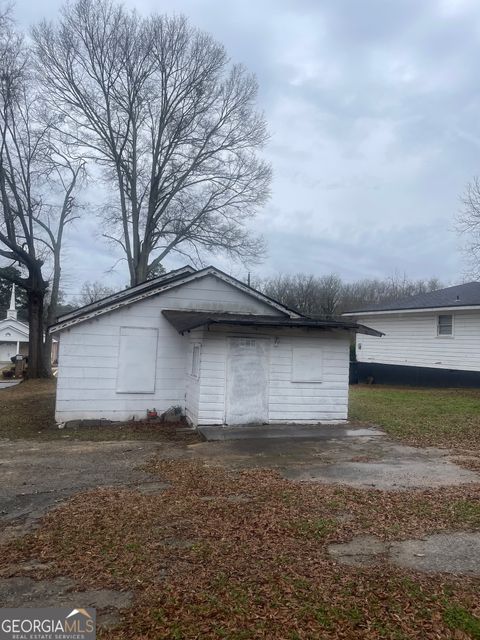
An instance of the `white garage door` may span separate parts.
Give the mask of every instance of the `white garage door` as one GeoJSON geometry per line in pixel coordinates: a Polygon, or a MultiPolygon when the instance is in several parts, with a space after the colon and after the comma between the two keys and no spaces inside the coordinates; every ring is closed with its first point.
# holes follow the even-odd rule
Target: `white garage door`
{"type": "Polygon", "coordinates": [[[260,424],[268,422],[268,383],[269,361],[269,341],[264,339],[250,338],[230,338],[227,361],[226,423],[230,425],[253,424],[260,424]]]}

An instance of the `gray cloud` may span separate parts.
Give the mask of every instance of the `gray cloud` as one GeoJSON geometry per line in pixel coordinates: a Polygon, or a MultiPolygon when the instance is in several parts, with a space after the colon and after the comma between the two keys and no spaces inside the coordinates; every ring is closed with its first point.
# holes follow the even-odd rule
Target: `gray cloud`
{"type": "MultiPolygon", "coordinates": [[[[349,279],[387,275],[396,270],[414,277],[438,276],[448,281],[460,278],[462,265],[452,224],[465,183],[480,170],[480,97],[477,68],[480,28],[480,7],[477,2],[464,0],[365,0],[359,3],[348,0],[263,0],[259,2],[240,0],[164,0],[160,10],[182,12],[225,44],[233,60],[245,63],[259,77],[261,106],[265,111],[273,135],[265,153],[274,168],[273,198],[260,214],[254,228],[265,235],[269,243],[269,258],[257,272],[336,272],[349,279]]],[[[102,275],[115,258],[101,240],[86,241],[95,231],[93,222],[79,226],[76,237],[69,240],[74,263],[70,269],[72,280],[111,278],[118,283],[125,275],[125,270],[112,277],[102,275]]],[[[18,17],[25,25],[44,16],[53,18],[60,3],[54,0],[32,7],[30,0],[17,0],[18,17]]],[[[144,12],[159,10],[158,4],[147,0],[126,2],[144,12]]],[[[214,261],[241,274],[243,269],[224,260],[214,261]]]]}

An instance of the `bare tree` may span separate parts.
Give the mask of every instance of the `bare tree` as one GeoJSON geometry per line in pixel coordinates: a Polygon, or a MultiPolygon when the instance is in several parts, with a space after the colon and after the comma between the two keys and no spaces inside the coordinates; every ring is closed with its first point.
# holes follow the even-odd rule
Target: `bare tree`
{"type": "Polygon", "coordinates": [[[309,316],[320,316],[328,318],[337,316],[346,311],[350,311],[374,304],[396,300],[414,295],[439,289],[443,286],[437,278],[410,280],[405,275],[401,276],[397,274],[385,279],[367,279],[345,284],[338,275],[334,274],[319,277],[311,275],[297,274],[295,275],[283,275],[257,282],[257,287],[273,298],[278,300],[290,307],[296,309],[309,316]]]}
{"type": "Polygon", "coordinates": [[[341,295],[343,285],[341,280],[336,274],[320,277],[302,274],[294,275],[279,275],[273,278],[265,280],[260,284],[260,288],[268,295],[292,308],[296,309],[309,316],[315,316],[332,317],[336,314],[341,295]]]}
{"type": "Polygon", "coordinates": [[[80,306],[90,304],[98,301],[116,292],[115,289],[104,285],[100,282],[96,281],[92,282],[87,281],[82,285],[79,298],[75,302],[80,306]]]}
{"type": "Polygon", "coordinates": [[[468,277],[480,278],[480,179],[476,176],[471,183],[467,186],[466,191],[463,197],[463,209],[457,217],[457,231],[462,235],[466,237],[466,243],[464,247],[464,251],[467,261],[468,267],[467,272],[468,277]]]}
{"type": "Polygon", "coordinates": [[[271,172],[269,166],[258,158],[257,153],[267,139],[265,120],[254,110],[258,83],[241,65],[231,65],[224,48],[209,36],[191,27],[184,17],[151,16],[145,20],[108,0],[78,0],[64,7],[58,25],[43,23],[33,31],[39,68],[47,85],[52,109],[62,117],[61,128],[68,136],[71,144],[82,148],[86,157],[98,163],[109,183],[115,185],[116,199],[105,207],[107,226],[106,237],[120,247],[127,260],[132,286],[144,281],[169,253],[175,252],[199,259],[201,252],[223,252],[249,262],[263,253],[263,241],[249,234],[246,224],[268,197],[271,172]]]}
{"type": "MultiPolygon", "coordinates": [[[[48,284],[43,271],[46,262],[51,259],[49,240],[53,238],[59,252],[63,227],[68,219],[71,209],[70,205],[65,205],[67,210],[60,218],[56,234],[51,234],[48,213],[51,207],[45,200],[45,185],[49,180],[53,166],[56,162],[54,149],[51,143],[51,125],[43,120],[39,110],[40,94],[28,66],[29,57],[21,36],[16,33],[9,15],[5,14],[0,19],[0,255],[10,266],[17,263],[25,274],[20,276],[13,270],[2,269],[2,274],[26,290],[28,305],[29,335],[29,377],[44,377],[50,374],[49,360],[45,356],[43,341],[44,329],[44,302],[48,284]]],[[[67,190],[75,186],[68,184],[67,190]]]]}
{"type": "Polygon", "coordinates": [[[47,329],[56,321],[60,295],[62,251],[64,234],[66,226],[78,218],[79,205],[76,201],[75,195],[79,185],[85,178],[84,161],[70,158],[50,144],[50,153],[46,177],[50,195],[54,197],[54,202],[45,202],[43,206],[42,215],[36,218],[36,222],[44,233],[39,235],[39,240],[50,250],[51,276],[49,281],[48,300],[45,317],[45,324],[46,328],[44,344],[45,363],[50,371],[52,338],[47,329]]]}

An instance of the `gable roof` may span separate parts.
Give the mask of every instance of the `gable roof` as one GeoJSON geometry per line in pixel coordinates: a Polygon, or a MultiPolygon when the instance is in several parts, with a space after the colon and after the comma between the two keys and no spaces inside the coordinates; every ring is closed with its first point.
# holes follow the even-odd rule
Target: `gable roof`
{"type": "Polygon", "coordinates": [[[274,328],[278,327],[329,330],[339,329],[372,335],[380,337],[383,333],[354,322],[303,317],[295,318],[280,316],[232,313],[204,312],[185,310],[163,310],[162,314],[181,334],[200,327],[208,327],[212,325],[247,326],[274,328]]]}
{"type": "Polygon", "coordinates": [[[48,329],[52,333],[59,331],[73,325],[99,316],[181,285],[185,284],[208,275],[212,275],[256,298],[288,317],[302,317],[301,313],[291,309],[218,269],[212,266],[197,270],[188,265],[157,278],[114,294],[59,317],[56,323],[48,329]]]}
{"type": "MultiPolygon", "coordinates": [[[[0,330],[5,331],[3,330],[9,329],[23,335],[28,339],[29,333],[29,328],[28,324],[22,322],[14,318],[5,318],[0,321],[0,330]]],[[[5,341],[3,336],[1,340],[5,341]]]]}
{"type": "Polygon", "coordinates": [[[426,293],[420,294],[389,302],[365,306],[361,308],[346,312],[342,315],[353,315],[367,312],[378,313],[386,311],[391,311],[437,309],[446,308],[450,309],[468,307],[480,307],[480,282],[472,282],[464,284],[453,286],[426,293]]]}

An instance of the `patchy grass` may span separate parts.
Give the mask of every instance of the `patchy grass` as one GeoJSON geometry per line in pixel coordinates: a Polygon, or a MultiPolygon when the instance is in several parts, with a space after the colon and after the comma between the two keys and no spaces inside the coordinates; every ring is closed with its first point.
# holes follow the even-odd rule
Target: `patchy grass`
{"type": "Polygon", "coordinates": [[[350,387],[350,419],[379,425],[388,433],[410,444],[426,446],[440,446],[460,450],[480,452],[480,389],[432,389],[359,385],[350,387]]]}
{"type": "Polygon", "coordinates": [[[99,426],[69,427],[65,429],[58,429],[54,420],[56,381],[52,379],[46,380],[28,380],[18,385],[0,391],[0,438],[15,439],[49,440],[64,439],[96,441],[125,440],[138,440],[184,442],[197,442],[201,439],[193,432],[179,433],[177,429],[179,425],[144,422],[109,423],[99,426]]]}
{"type": "Polygon", "coordinates": [[[373,534],[388,540],[422,536],[444,530],[477,530],[478,524],[476,507],[480,502],[480,486],[409,492],[384,492],[286,481],[273,471],[253,470],[236,473],[190,461],[156,460],[148,468],[172,487],[157,495],[144,495],[132,490],[99,489],[77,495],[44,518],[39,529],[21,540],[0,547],[1,576],[21,573],[18,563],[35,559],[46,563],[36,577],[72,576],[82,588],[106,588],[134,590],[135,601],[116,628],[101,630],[97,637],[110,640],[159,639],[272,639],[285,640],[350,639],[477,639],[480,620],[479,579],[441,575],[426,575],[389,566],[380,559],[375,567],[357,568],[339,565],[328,555],[327,544],[345,541],[359,534],[373,534]],[[248,495],[249,500],[235,500],[248,495]]]}
{"type": "Polygon", "coordinates": [[[444,611],[443,618],[447,626],[451,629],[464,632],[469,636],[476,640],[480,640],[480,619],[472,615],[462,607],[456,606],[451,606],[444,611]]]}
{"type": "Polygon", "coordinates": [[[0,438],[17,439],[21,438],[32,439],[40,439],[52,437],[59,433],[55,427],[54,414],[56,381],[52,380],[28,380],[16,386],[0,390],[0,438]]]}

